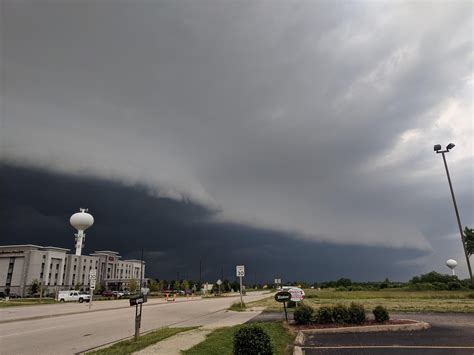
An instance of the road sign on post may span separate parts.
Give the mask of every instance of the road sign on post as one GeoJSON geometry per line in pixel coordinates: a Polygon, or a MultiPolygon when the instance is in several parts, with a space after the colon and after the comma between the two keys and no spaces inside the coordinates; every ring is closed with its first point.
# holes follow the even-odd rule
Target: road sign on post
{"type": "Polygon", "coordinates": [[[90,310],[92,305],[93,291],[95,290],[97,275],[97,269],[92,269],[89,271],[90,289],[90,295],[91,297],[89,303],[89,308],[90,310]]]}
{"type": "Polygon", "coordinates": [[[291,299],[292,294],[290,292],[286,291],[279,291],[281,292],[277,292],[274,297],[277,302],[283,303],[284,308],[285,316],[286,321],[288,322],[287,312],[286,307],[286,302],[290,301],[291,299]]]}
{"type": "Polygon", "coordinates": [[[242,288],[242,277],[246,276],[245,275],[245,266],[243,265],[237,265],[236,268],[236,276],[240,278],[240,294],[241,308],[243,308],[242,288]]]}

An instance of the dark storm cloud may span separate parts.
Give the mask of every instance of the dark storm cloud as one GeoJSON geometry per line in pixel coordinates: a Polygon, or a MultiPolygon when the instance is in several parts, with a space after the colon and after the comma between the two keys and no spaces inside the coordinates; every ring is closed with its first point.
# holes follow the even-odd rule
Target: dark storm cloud
{"type": "Polygon", "coordinates": [[[177,277],[195,279],[199,278],[199,264],[201,260],[203,279],[213,282],[224,272],[225,278],[234,279],[235,265],[243,263],[247,268],[248,282],[272,281],[276,276],[288,280],[324,281],[344,276],[362,280],[373,280],[389,277],[393,279],[404,279],[423,269],[418,265],[402,265],[396,264],[408,257],[415,258],[427,255],[418,250],[344,246],[327,243],[296,240],[287,234],[234,224],[209,222],[213,212],[204,207],[188,202],[152,197],[147,193],[147,189],[140,186],[129,187],[91,178],[80,178],[48,173],[44,171],[4,166],[0,168],[2,188],[2,201],[8,201],[7,208],[1,210],[1,244],[20,244],[27,243],[56,246],[73,249],[75,231],[69,224],[69,217],[79,206],[88,207],[96,222],[86,233],[85,252],[89,253],[95,250],[112,249],[120,252],[124,258],[140,258],[143,247],[148,276],[168,279],[177,277]]]}
{"type": "MultiPolygon", "coordinates": [[[[78,176],[92,176],[130,186],[142,185],[150,197],[167,197],[176,201],[189,200],[207,210],[208,226],[231,225],[268,231],[294,239],[365,246],[412,248],[431,253],[423,259],[406,257],[406,262],[441,267],[451,256],[462,263],[461,245],[455,238],[456,228],[441,160],[431,152],[433,144],[454,141],[458,146],[448,155],[464,225],[474,225],[472,93],[472,4],[468,2],[290,2],[204,1],[110,2],[72,1],[2,1],[1,39],[2,43],[2,113],[1,160],[18,166],[37,167],[78,176]]],[[[68,199],[67,195],[50,194],[58,199],[68,199]]],[[[32,215],[36,221],[52,217],[32,215]]]]}

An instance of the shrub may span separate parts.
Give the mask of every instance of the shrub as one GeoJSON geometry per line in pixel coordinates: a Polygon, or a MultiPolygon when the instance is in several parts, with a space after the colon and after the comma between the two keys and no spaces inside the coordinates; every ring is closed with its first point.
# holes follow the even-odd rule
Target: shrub
{"type": "Polygon", "coordinates": [[[315,319],[317,323],[321,324],[325,324],[332,323],[333,321],[333,317],[332,310],[330,307],[326,306],[321,306],[317,311],[315,319]]]}
{"type": "Polygon", "coordinates": [[[295,308],[296,306],[296,302],[290,300],[290,301],[287,302],[287,308],[295,308]]]}
{"type": "Polygon", "coordinates": [[[348,309],[349,315],[349,323],[354,324],[362,324],[366,319],[365,310],[363,306],[363,305],[356,303],[353,302],[348,309]]]}
{"type": "Polygon", "coordinates": [[[448,289],[451,290],[458,290],[462,288],[462,285],[458,282],[449,282],[448,285],[448,289]]]}
{"type": "Polygon", "coordinates": [[[307,305],[303,304],[301,305],[295,309],[294,314],[294,319],[297,324],[306,324],[310,323],[313,317],[314,309],[311,307],[307,305]]]}
{"type": "Polygon", "coordinates": [[[233,344],[233,354],[238,355],[260,354],[261,355],[272,355],[272,349],[270,341],[270,338],[260,326],[256,325],[251,325],[240,328],[234,335],[233,344]]]}
{"type": "Polygon", "coordinates": [[[385,307],[381,306],[376,306],[373,310],[374,317],[376,321],[377,322],[382,323],[388,321],[390,318],[389,313],[385,307]]]}
{"type": "Polygon", "coordinates": [[[332,316],[335,323],[343,324],[344,323],[348,323],[350,319],[349,311],[348,311],[347,307],[341,304],[340,304],[333,306],[332,312],[332,316]]]}
{"type": "Polygon", "coordinates": [[[474,293],[471,293],[466,296],[469,298],[470,298],[474,299],[474,293]]]}

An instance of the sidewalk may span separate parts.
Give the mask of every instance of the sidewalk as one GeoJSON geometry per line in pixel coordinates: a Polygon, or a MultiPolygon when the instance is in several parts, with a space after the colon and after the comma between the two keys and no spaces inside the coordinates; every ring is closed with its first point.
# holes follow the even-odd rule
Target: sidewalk
{"type": "MultiPolygon", "coordinates": [[[[196,329],[180,333],[148,347],[140,351],[134,353],[134,355],[149,355],[153,354],[174,355],[180,355],[181,351],[187,350],[205,340],[207,335],[217,328],[229,327],[245,323],[246,322],[260,314],[263,310],[253,310],[251,311],[238,312],[230,311],[222,311],[219,313],[220,317],[216,321],[196,329]]],[[[192,326],[192,322],[189,324],[181,324],[178,326],[192,326]]]]}

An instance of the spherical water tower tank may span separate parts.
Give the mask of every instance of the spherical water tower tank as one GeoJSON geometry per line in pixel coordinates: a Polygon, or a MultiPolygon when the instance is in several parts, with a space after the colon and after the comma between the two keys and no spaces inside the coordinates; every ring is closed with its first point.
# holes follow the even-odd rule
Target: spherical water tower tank
{"type": "Polygon", "coordinates": [[[453,259],[449,259],[446,261],[446,265],[452,270],[452,275],[454,276],[455,274],[454,269],[457,265],[457,261],[456,261],[453,259]]]}
{"type": "Polygon", "coordinates": [[[79,209],[82,211],[72,215],[70,218],[70,223],[73,227],[79,231],[81,230],[83,231],[92,226],[94,222],[94,220],[93,216],[88,213],[86,213],[86,209],[79,209]]]}
{"type": "Polygon", "coordinates": [[[84,231],[88,228],[92,226],[94,222],[94,218],[88,212],[87,214],[87,209],[80,208],[80,212],[73,214],[70,218],[70,224],[79,232],[75,235],[76,239],[76,250],[75,254],[79,256],[81,255],[83,246],[84,246],[85,235],[84,231]]]}

